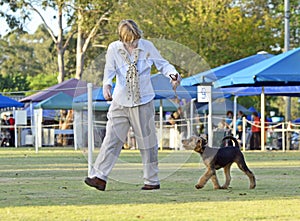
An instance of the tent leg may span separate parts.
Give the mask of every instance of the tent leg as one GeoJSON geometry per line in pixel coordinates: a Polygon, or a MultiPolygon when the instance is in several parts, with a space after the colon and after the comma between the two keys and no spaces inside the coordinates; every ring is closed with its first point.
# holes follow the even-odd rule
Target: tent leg
{"type": "Polygon", "coordinates": [[[264,137],[265,131],[265,98],[264,87],[262,87],[261,100],[261,150],[264,151],[265,151],[265,135],[264,137]]]}

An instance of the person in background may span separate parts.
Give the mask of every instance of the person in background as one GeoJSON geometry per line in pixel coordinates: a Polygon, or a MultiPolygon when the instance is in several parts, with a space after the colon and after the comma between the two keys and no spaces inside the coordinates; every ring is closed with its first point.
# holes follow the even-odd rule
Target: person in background
{"type": "Polygon", "coordinates": [[[250,140],[250,150],[258,150],[260,149],[261,137],[260,120],[260,119],[257,112],[253,112],[251,117],[252,119],[251,132],[252,132],[250,140]]]}
{"type": "Polygon", "coordinates": [[[119,40],[111,43],[108,47],[106,57],[106,62],[104,70],[103,89],[104,98],[112,101],[107,114],[108,120],[106,127],[106,134],[100,149],[99,153],[91,171],[90,176],[85,179],[86,184],[101,191],[105,190],[108,177],[116,162],[120,154],[123,145],[126,139],[129,128],[132,126],[137,144],[142,158],[144,185],[141,190],[149,190],[160,189],[160,182],[158,176],[158,144],[154,119],[155,115],[154,100],[155,95],[151,81],[151,68],[153,64],[162,74],[168,78],[174,90],[180,84],[181,78],[179,74],[171,64],[161,56],[159,52],[151,42],[142,38],[142,32],[133,20],[122,20],[118,25],[119,40]],[[116,76],[116,85],[113,94],[111,92],[113,80],[116,76]]]}
{"type": "Polygon", "coordinates": [[[236,123],[236,135],[237,139],[241,142],[242,141],[243,127],[243,118],[247,116],[240,110],[238,112],[236,123]]]}
{"type": "Polygon", "coordinates": [[[227,111],[225,121],[225,135],[224,133],[225,137],[227,135],[232,135],[232,126],[233,116],[233,112],[231,111],[227,111]]]}
{"type": "Polygon", "coordinates": [[[3,115],[3,118],[1,120],[1,125],[7,126],[8,124],[9,126],[8,121],[8,116],[7,115],[3,115]]]}
{"type": "Polygon", "coordinates": [[[15,123],[15,119],[13,118],[13,114],[10,114],[10,116],[8,120],[8,124],[10,125],[9,129],[10,137],[9,143],[11,147],[15,147],[15,125],[14,127],[15,123]]]}
{"type": "Polygon", "coordinates": [[[8,116],[4,114],[2,119],[1,120],[1,136],[0,141],[1,139],[1,144],[0,146],[5,146],[5,147],[9,146],[10,139],[8,138],[11,136],[8,136],[9,132],[9,128],[8,127],[9,125],[8,120],[8,116]]]}

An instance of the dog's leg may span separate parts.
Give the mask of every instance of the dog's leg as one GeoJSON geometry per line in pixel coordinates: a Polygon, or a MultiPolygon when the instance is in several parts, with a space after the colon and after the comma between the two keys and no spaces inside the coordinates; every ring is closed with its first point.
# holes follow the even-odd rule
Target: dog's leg
{"type": "Polygon", "coordinates": [[[229,164],[224,167],[225,180],[225,184],[220,188],[224,189],[228,189],[228,188],[230,184],[231,179],[230,170],[232,163],[229,164]]]}
{"type": "Polygon", "coordinates": [[[216,172],[215,170],[211,178],[214,188],[215,189],[221,189],[221,188],[218,181],[216,173],[216,172]]]}
{"type": "Polygon", "coordinates": [[[236,162],[238,166],[248,177],[250,181],[250,187],[248,188],[253,189],[256,187],[256,180],[254,175],[247,166],[243,156],[242,156],[238,162],[236,162]]]}
{"type": "Polygon", "coordinates": [[[213,176],[215,176],[215,169],[213,169],[209,167],[208,167],[206,171],[203,175],[202,178],[201,176],[198,182],[195,186],[197,189],[203,188],[209,179],[213,176]]]}

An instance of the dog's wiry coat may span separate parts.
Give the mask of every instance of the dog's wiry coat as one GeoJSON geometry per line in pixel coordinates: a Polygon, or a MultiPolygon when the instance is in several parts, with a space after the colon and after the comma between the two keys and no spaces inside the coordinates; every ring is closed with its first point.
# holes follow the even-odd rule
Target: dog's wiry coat
{"type": "Polygon", "coordinates": [[[203,176],[201,176],[198,182],[195,186],[198,189],[203,188],[209,179],[211,179],[215,189],[228,189],[231,180],[230,171],[231,165],[235,162],[242,171],[249,177],[250,183],[250,189],[254,189],[256,185],[255,175],[250,171],[246,164],[244,157],[240,149],[238,142],[234,137],[230,136],[224,137],[222,141],[226,139],[230,139],[234,142],[235,146],[229,146],[218,148],[212,148],[207,146],[207,140],[201,137],[195,137],[195,136],[188,139],[182,141],[184,146],[187,147],[192,148],[201,155],[203,162],[207,168],[207,169],[203,176]],[[221,169],[219,168],[224,168],[225,180],[225,184],[222,186],[220,186],[216,175],[216,170],[221,169]]]}

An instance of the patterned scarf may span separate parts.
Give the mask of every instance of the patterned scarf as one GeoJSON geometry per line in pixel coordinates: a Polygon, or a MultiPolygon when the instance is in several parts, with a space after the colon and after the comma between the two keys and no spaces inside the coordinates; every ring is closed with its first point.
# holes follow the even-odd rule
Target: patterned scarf
{"type": "Polygon", "coordinates": [[[140,103],[140,93],[139,80],[139,76],[137,67],[137,63],[139,54],[139,50],[138,49],[134,49],[136,50],[133,50],[134,60],[135,61],[131,62],[127,55],[127,54],[124,50],[120,50],[120,52],[125,61],[129,66],[126,76],[126,80],[127,96],[128,100],[130,100],[133,94],[133,102],[136,104],[140,103]]]}

